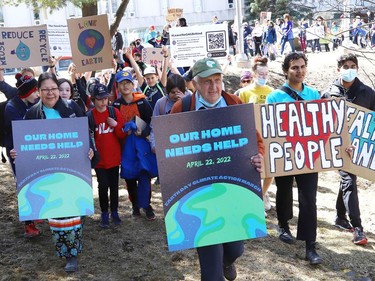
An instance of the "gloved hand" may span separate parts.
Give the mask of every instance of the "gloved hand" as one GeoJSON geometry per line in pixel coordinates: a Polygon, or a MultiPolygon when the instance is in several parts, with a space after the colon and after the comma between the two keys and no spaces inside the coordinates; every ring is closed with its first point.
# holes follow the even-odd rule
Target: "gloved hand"
{"type": "Polygon", "coordinates": [[[135,131],[137,130],[137,127],[134,121],[130,121],[126,123],[125,122],[123,129],[124,132],[135,131]]]}

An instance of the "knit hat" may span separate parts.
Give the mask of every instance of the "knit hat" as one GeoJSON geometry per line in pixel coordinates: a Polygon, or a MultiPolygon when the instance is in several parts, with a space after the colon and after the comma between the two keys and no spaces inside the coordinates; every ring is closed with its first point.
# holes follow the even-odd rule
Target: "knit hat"
{"type": "Polygon", "coordinates": [[[218,61],[214,59],[210,58],[205,58],[201,59],[196,62],[195,63],[192,68],[192,75],[193,77],[198,76],[204,78],[208,77],[214,74],[223,74],[221,67],[218,61]]]}
{"type": "Polygon", "coordinates": [[[15,76],[16,80],[17,78],[16,86],[18,90],[18,94],[20,98],[26,98],[32,94],[33,92],[37,91],[37,80],[34,78],[30,76],[22,76],[22,74],[21,73],[17,73],[15,76]]]}

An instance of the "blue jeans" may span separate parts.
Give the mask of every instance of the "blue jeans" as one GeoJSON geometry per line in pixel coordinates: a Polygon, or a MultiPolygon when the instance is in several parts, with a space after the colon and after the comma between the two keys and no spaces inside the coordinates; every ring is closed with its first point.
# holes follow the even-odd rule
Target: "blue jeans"
{"type": "Polygon", "coordinates": [[[294,41],[294,39],[287,39],[286,37],[282,37],[281,42],[281,55],[283,54],[285,46],[286,43],[289,42],[292,52],[295,52],[294,41]]]}

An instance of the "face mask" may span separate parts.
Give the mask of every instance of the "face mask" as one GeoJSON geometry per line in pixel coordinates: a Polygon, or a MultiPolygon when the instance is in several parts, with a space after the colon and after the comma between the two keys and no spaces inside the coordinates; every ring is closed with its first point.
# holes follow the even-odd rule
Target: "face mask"
{"type": "Polygon", "coordinates": [[[221,101],[222,97],[220,98],[214,103],[213,104],[208,102],[207,101],[203,99],[201,95],[200,94],[198,99],[200,103],[201,102],[204,106],[208,108],[212,108],[214,107],[221,101]]]}
{"type": "Polygon", "coordinates": [[[267,79],[259,78],[255,80],[255,83],[260,86],[262,86],[266,85],[267,81],[267,79]]]}
{"type": "Polygon", "coordinates": [[[357,70],[355,69],[343,69],[340,71],[342,80],[346,82],[351,82],[356,78],[357,74],[357,70]]]}

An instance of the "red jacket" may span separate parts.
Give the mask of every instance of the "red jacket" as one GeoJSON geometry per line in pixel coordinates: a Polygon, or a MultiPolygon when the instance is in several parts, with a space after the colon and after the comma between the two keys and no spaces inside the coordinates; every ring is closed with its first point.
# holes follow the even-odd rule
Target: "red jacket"
{"type": "Polygon", "coordinates": [[[121,150],[120,139],[126,138],[127,134],[123,132],[122,128],[124,124],[123,116],[122,118],[119,110],[115,108],[117,125],[114,129],[108,125],[106,121],[109,116],[108,110],[102,112],[98,112],[95,107],[92,112],[95,123],[95,134],[94,136],[97,149],[99,153],[99,162],[95,168],[102,168],[107,169],[115,167],[120,165],[121,159],[121,150]]]}

